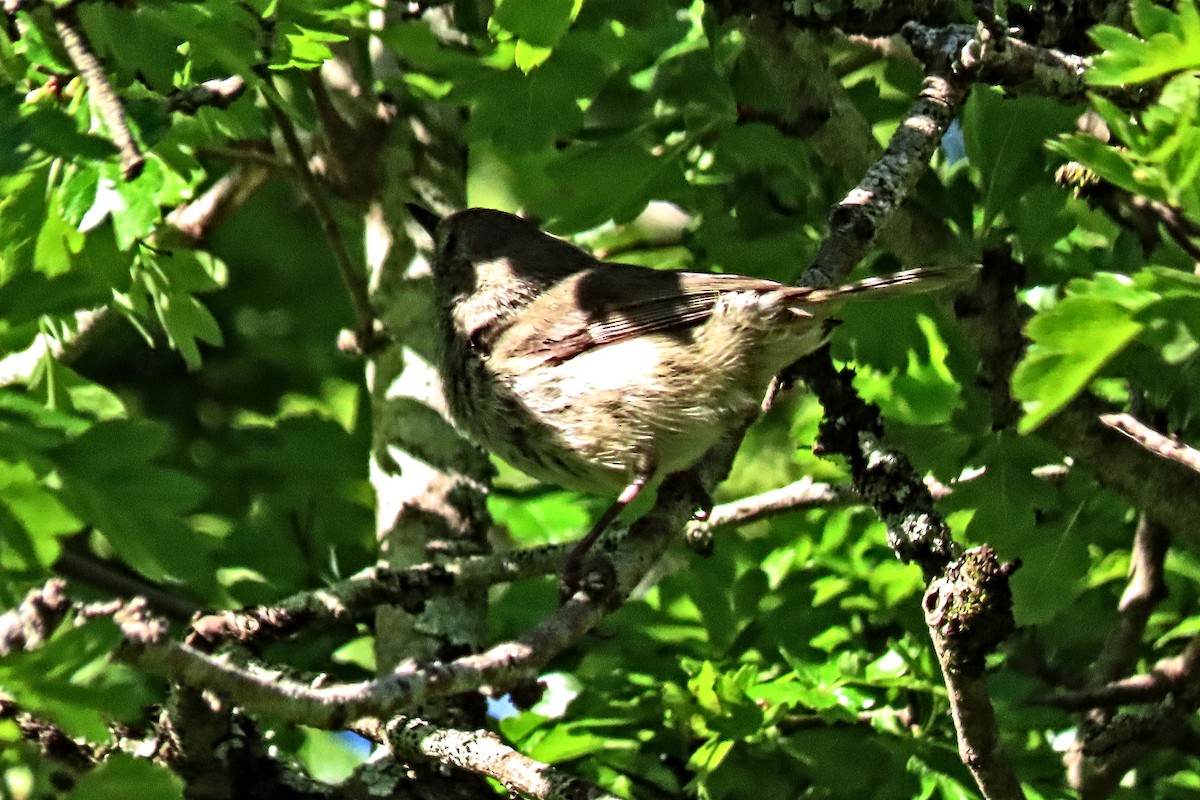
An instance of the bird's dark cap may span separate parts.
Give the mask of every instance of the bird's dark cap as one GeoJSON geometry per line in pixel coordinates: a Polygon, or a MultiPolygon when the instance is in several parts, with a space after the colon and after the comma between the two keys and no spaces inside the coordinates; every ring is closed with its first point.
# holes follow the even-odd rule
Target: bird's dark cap
{"type": "Polygon", "coordinates": [[[416,203],[406,203],[405,206],[416,221],[428,232],[431,237],[435,237],[435,231],[442,218],[434,212],[416,203]]]}

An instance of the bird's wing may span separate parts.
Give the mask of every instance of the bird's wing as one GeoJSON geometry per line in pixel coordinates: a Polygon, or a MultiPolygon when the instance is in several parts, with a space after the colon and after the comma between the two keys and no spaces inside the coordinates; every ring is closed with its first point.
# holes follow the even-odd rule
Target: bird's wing
{"type": "Polygon", "coordinates": [[[552,287],[522,313],[520,320],[504,333],[497,345],[511,355],[535,356],[547,361],[562,362],[588,350],[651,333],[685,328],[698,324],[708,318],[721,295],[731,292],[768,292],[782,289],[781,285],[772,281],[735,275],[661,271],[635,265],[605,263],[600,266],[571,276],[552,287]]]}

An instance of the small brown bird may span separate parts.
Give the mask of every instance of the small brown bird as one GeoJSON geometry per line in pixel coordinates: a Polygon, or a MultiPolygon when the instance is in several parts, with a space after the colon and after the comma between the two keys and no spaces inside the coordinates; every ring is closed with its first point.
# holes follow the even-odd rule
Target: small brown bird
{"type": "Polygon", "coordinates": [[[526,219],[496,210],[471,208],[443,218],[412,204],[409,209],[434,238],[433,276],[444,345],[441,373],[453,418],[476,442],[532,477],[567,488],[618,496],[569,556],[562,572],[566,589],[573,592],[584,555],[601,533],[647,484],[691,466],[732,427],[758,408],[773,377],[788,364],[820,347],[829,335],[827,321],[843,300],[933,289],[964,278],[964,268],[913,270],[828,289],[785,286],[773,281],[730,274],[660,271],[641,266],[599,261],[576,246],[545,233],[526,219]]]}

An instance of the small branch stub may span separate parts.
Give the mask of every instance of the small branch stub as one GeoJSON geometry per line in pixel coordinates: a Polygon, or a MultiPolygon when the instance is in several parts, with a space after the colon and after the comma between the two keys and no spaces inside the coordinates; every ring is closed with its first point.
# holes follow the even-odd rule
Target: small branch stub
{"type": "Polygon", "coordinates": [[[1012,612],[1012,597],[1008,579],[1020,562],[1001,563],[993,549],[984,545],[965,552],[961,558],[947,566],[943,574],[931,581],[924,599],[925,620],[935,638],[940,653],[944,653],[946,666],[952,671],[971,676],[982,675],[986,656],[1011,634],[1015,627],[1012,612]]]}

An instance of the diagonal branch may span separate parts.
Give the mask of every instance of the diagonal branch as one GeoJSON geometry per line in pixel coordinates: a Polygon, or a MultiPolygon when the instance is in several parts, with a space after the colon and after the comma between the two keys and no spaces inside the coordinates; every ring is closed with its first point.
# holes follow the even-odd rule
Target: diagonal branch
{"type": "Polygon", "coordinates": [[[1180,464],[1200,474],[1200,451],[1172,438],[1159,433],[1138,420],[1131,414],[1125,413],[1100,415],[1099,420],[1101,424],[1124,435],[1146,450],[1160,457],[1180,464]]]}
{"type": "Polygon", "coordinates": [[[370,302],[365,277],[352,261],[340,229],[318,181],[312,171],[296,130],[290,118],[274,98],[268,87],[261,93],[269,112],[282,137],[300,181],[301,187],[310,204],[329,243],[341,278],[349,296],[355,317],[354,348],[361,352],[368,352],[375,343],[375,314],[370,302]]]}
{"type": "Polygon", "coordinates": [[[504,743],[496,734],[486,730],[467,731],[442,728],[422,719],[397,717],[384,726],[373,720],[357,726],[357,732],[369,739],[387,743],[395,754],[405,759],[426,758],[495,779],[513,796],[519,794],[537,800],[619,800],[594,785],[565,773],[550,765],[533,760],[504,743]]]}
{"type": "Polygon", "coordinates": [[[801,277],[800,284],[821,287],[828,286],[844,278],[866,255],[883,225],[895,212],[915,186],[965,97],[965,86],[945,72],[933,72],[925,78],[921,91],[882,154],[871,166],[861,181],[829,214],[827,235],[822,240],[813,262],[801,277]]]}
{"type": "MultiPolygon", "coordinates": [[[[1025,797],[1014,767],[1002,744],[983,673],[983,656],[1013,629],[1007,581],[1013,565],[1002,565],[988,548],[961,555],[942,517],[934,511],[930,494],[903,453],[885,444],[878,409],[864,402],[851,385],[849,371],[835,371],[826,348],[804,359],[783,377],[802,376],[826,408],[819,439],[821,449],[847,457],[856,490],[875,508],[889,528],[889,543],[901,558],[919,563],[930,583],[925,597],[926,619],[948,691],[962,759],[986,798],[1012,800],[1025,797]],[[965,612],[976,611],[980,619],[967,623],[965,612]]],[[[802,282],[822,286],[844,277],[867,252],[883,223],[913,188],[966,95],[966,86],[956,75],[957,52],[950,52],[930,69],[922,90],[884,152],[857,187],[830,213],[829,230],[802,282]]]]}
{"type": "Polygon", "coordinates": [[[126,181],[131,181],[140,175],[145,165],[145,159],[130,129],[123,106],[93,50],[83,30],[74,4],[56,5],[53,12],[55,29],[71,61],[85,81],[91,93],[95,107],[101,116],[120,155],[123,175],[126,181]]]}
{"type": "Polygon", "coordinates": [[[1165,563],[1170,537],[1167,530],[1143,515],[1139,521],[1132,547],[1128,582],[1119,602],[1117,616],[1089,676],[1089,683],[1094,686],[1106,684],[1128,674],[1136,664],[1139,650],[1150,615],[1159,602],[1166,598],[1165,563]]]}
{"type": "MultiPolygon", "coordinates": [[[[611,542],[611,581],[606,590],[590,594],[582,590],[520,638],[446,662],[406,662],[391,673],[371,681],[337,684],[310,683],[284,676],[280,670],[251,663],[241,665],[224,656],[212,656],[191,645],[170,641],[167,624],[149,614],[144,603],[125,603],[114,617],[125,638],[121,657],[181,685],[212,690],[247,710],[310,726],[333,730],[365,717],[388,718],[398,711],[437,698],[477,691],[485,686],[494,691],[523,685],[535,679],[543,665],[573,644],[622,603],[653,567],[701,500],[690,479],[674,476],[666,481],[658,504],[617,543],[611,542]]],[[[584,585],[596,585],[595,576],[589,575],[584,585]]]]}
{"type": "MultiPolygon", "coordinates": [[[[1110,413],[1106,406],[1089,395],[1080,395],[1044,423],[1041,430],[1079,466],[1088,471],[1100,485],[1119,495],[1136,508],[1143,510],[1150,518],[1166,527],[1176,539],[1200,544],[1200,533],[1195,522],[1200,518],[1200,476],[1190,465],[1191,455],[1173,459],[1154,449],[1148,449],[1143,443],[1102,420],[1110,413]]],[[[1168,440],[1156,442],[1177,453],[1179,445],[1168,440]]],[[[1129,428],[1144,433],[1142,426],[1129,428]]]]}

